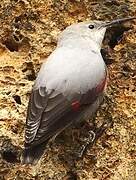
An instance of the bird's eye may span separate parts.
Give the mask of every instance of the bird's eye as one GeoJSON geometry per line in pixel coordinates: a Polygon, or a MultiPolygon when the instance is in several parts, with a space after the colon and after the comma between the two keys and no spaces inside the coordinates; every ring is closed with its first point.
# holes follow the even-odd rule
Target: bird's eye
{"type": "Polygon", "coordinates": [[[89,27],[88,25],[89,29],[94,29],[94,25],[89,25],[89,27]]]}

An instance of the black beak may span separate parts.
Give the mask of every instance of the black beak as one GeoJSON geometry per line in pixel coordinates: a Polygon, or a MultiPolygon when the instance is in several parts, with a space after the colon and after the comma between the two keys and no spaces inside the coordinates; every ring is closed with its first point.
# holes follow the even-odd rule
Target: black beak
{"type": "Polygon", "coordinates": [[[136,17],[127,17],[129,18],[125,18],[114,20],[110,22],[106,22],[101,26],[104,27],[112,27],[116,25],[119,25],[126,22],[131,20],[136,19],[136,17]]]}

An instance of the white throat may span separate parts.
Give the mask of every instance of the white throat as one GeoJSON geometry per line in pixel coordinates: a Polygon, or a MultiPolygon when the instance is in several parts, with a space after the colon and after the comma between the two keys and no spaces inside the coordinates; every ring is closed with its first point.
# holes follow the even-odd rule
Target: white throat
{"type": "Polygon", "coordinates": [[[87,36],[76,36],[76,34],[73,38],[73,34],[72,36],[66,37],[61,39],[61,37],[58,42],[57,47],[63,47],[61,46],[66,47],[73,48],[86,49],[91,50],[98,53],[99,51],[100,53],[101,46],[101,42],[100,44],[94,41],[94,40],[87,36]]]}

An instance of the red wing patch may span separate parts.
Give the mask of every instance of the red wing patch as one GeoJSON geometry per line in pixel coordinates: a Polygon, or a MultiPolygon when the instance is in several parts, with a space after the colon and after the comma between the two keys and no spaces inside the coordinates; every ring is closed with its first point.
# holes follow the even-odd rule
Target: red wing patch
{"type": "Polygon", "coordinates": [[[75,111],[78,111],[80,107],[80,102],[79,101],[75,101],[70,105],[72,105],[72,109],[75,111]]]}
{"type": "Polygon", "coordinates": [[[106,74],[105,78],[101,80],[99,84],[95,87],[91,89],[87,92],[85,93],[87,94],[82,94],[82,96],[80,102],[77,100],[71,103],[72,110],[75,111],[79,111],[82,104],[83,105],[88,104],[92,104],[97,98],[99,95],[100,94],[103,92],[106,86],[107,78],[107,71],[106,74]]]}

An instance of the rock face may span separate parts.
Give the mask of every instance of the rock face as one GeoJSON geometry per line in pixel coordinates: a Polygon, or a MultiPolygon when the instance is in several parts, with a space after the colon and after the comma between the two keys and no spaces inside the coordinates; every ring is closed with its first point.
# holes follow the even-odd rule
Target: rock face
{"type": "Polygon", "coordinates": [[[34,81],[43,59],[49,55],[55,47],[58,33],[70,24],[90,19],[109,20],[115,18],[130,16],[134,16],[136,12],[136,0],[129,1],[121,0],[120,1],[112,0],[101,1],[85,0],[67,0],[63,1],[59,0],[1,0],[0,5],[0,157],[0,179],[10,180],[11,179],[37,179],[44,180],[46,179],[59,180],[63,179],[68,180],[73,179],[96,180],[109,179],[118,180],[122,179],[127,180],[136,180],[136,161],[135,157],[136,151],[136,50],[136,29],[134,23],[134,28],[125,34],[120,44],[114,47],[114,53],[112,53],[108,64],[109,74],[109,82],[107,90],[107,99],[102,105],[96,116],[96,123],[99,124],[106,119],[112,118],[113,124],[101,137],[98,141],[92,148],[88,148],[83,158],[75,159],[73,152],[76,147],[80,146],[79,140],[82,140],[82,132],[80,132],[79,138],[72,139],[72,134],[70,130],[61,134],[49,148],[45,155],[42,159],[39,166],[34,167],[21,165],[19,158],[23,146],[26,111],[29,95],[34,81]]]}

